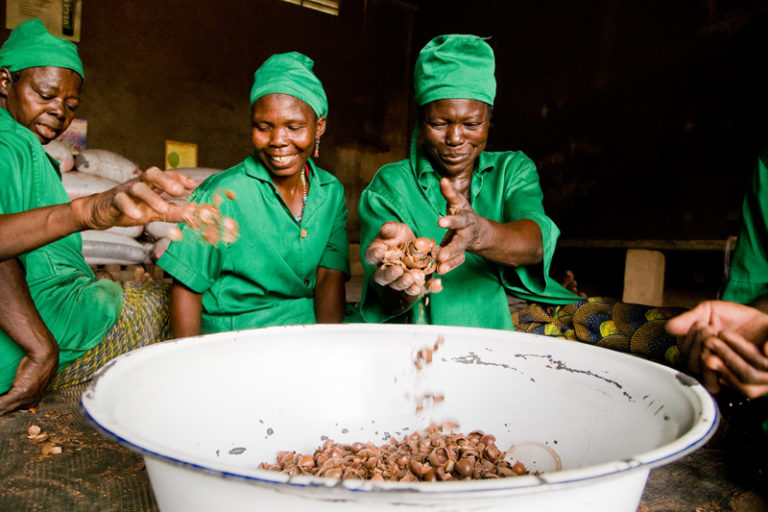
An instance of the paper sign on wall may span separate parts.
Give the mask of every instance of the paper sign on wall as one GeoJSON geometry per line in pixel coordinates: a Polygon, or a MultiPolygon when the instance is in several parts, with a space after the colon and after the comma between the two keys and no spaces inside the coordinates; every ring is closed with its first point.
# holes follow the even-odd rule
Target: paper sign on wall
{"type": "Polygon", "coordinates": [[[24,22],[34,18],[40,19],[51,34],[77,42],[80,41],[82,0],[6,0],[6,28],[11,29],[24,22]]]}
{"type": "Polygon", "coordinates": [[[165,140],[165,169],[183,168],[190,167],[197,167],[197,144],[170,140],[165,140]]]}

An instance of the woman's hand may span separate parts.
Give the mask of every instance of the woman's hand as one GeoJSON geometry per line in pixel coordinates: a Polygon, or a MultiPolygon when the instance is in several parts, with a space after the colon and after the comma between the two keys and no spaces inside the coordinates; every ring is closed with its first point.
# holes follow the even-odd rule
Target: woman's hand
{"type": "Polygon", "coordinates": [[[179,205],[168,202],[162,197],[164,193],[171,196],[187,196],[198,183],[183,174],[172,171],[162,171],[155,167],[150,167],[139,177],[104,192],[72,200],[73,214],[77,222],[85,229],[104,229],[114,226],[129,226],[145,224],[152,221],[181,222],[189,220],[194,213],[194,205],[190,204],[179,205]]]}
{"type": "Polygon", "coordinates": [[[34,407],[40,402],[47,387],[56,375],[58,368],[58,348],[54,342],[50,350],[42,353],[28,354],[20,361],[11,389],[6,393],[0,396],[0,416],[17,409],[34,407]]]}
{"type": "Polygon", "coordinates": [[[701,375],[704,386],[713,394],[718,393],[723,385],[736,389],[746,396],[753,398],[768,393],[768,347],[765,342],[768,337],[768,315],[748,306],[724,301],[707,301],[700,304],[695,308],[672,319],[667,324],[666,330],[671,334],[680,336],[685,335],[685,339],[679,343],[679,349],[691,372],[701,375]]]}
{"type": "Polygon", "coordinates": [[[525,218],[505,223],[490,220],[477,214],[464,195],[458,192],[449,179],[443,178],[440,182],[440,189],[447,201],[447,214],[438,220],[438,226],[449,230],[440,244],[441,248],[436,258],[438,264],[437,273],[444,274],[462,264],[466,258],[466,252],[470,252],[486,259],[503,265],[514,266],[530,265],[540,262],[543,256],[542,234],[539,225],[533,220],[525,218]]]}
{"type": "Polygon", "coordinates": [[[388,251],[400,250],[416,238],[410,227],[403,223],[391,221],[382,225],[378,234],[366,249],[365,258],[368,263],[376,267],[373,277],[375,282],[383,287],[388,287],[415,298],[423,292],[423,283],[420,284],[415,276],[400,265],[382,265],[385,261],[388,251]]]}
{"type": "Polygon", "coordinates": [[[454,186],[446,177],[440,180],[440,189],[447,202],[447,215],[442,217],[438,221],[438,226],[449,230],[440,244],[441,248],[437,256],[438,267],[436,271],[440,274],[444,274],[457,267],[465,261],[466,257],[465,252],[481,245],[480,240],[486,235],[483,220],[474,210],[467,199],[456,190],[454,186]]]}

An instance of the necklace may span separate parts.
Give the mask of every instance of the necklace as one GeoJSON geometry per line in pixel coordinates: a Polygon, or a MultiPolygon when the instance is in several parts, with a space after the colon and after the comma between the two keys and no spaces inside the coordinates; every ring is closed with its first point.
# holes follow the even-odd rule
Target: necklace
{"type": "Polygon", "coordinates": [[[297,223],[301,223],[302,217],[303,217],[304,209],[306,205],[308,193],[308,183],[306,179],[304,170],[302,170],[300,176],[302,187],[302,206],[300,215],[293,217],[297,223]]]}

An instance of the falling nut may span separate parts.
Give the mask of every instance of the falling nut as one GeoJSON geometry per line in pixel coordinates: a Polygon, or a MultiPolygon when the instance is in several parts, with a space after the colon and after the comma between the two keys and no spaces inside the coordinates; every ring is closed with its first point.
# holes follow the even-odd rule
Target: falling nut
{"type": "Polygon", "coordinates": [[[35,425],[31,425],[28,429],[28,435],[31,437],[36,436],[41,433],[41,429],[39,426],[35,425]]]}

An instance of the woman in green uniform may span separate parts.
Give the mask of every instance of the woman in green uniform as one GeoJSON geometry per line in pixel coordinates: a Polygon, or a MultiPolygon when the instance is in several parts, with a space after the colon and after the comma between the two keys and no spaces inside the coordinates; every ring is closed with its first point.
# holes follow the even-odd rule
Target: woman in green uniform
{"type": "Polygon", "coordinates": [[[415,68],[415,96],[419,110],[419,121],[412,140],[409,159],[381,167],[365,190],[360,200],[361,246],[366,274],[360,312],[367,322],[399,321],[508,329],[513,329],[507,294],[528,300],[559,304],[571,303],[581,299],[550,278],[549,269],[559,231],[543,211],[541,190],[534,163],[520,151],[485,152],[496,89],[493,51],[483,39],[472,35],[447,35],[434,38],[419,54],[415,68]],[[426,296],[422,285],[398,265],[379,267],[389,249],[403,245],[417,236],[435,239],[442,246],[436,258],[443,290],[426,296]]]}
{"type": "Polygon", "coordinates": [[[255,73],[251,96],[251,138],[255,151],[238,165],[209,178],[196,189],[192,200],[210,202],[225,190],[235,191],[236,199],[221,204],[222,213],[239,222],[241,236],[236,242],[213,247],[194,237],[184,236],[182,241],[172,243],[157,264],[174,277],[171,295],[171,319],[174,337],[267,326],[342,321],[344,313],[344,282],[349,273],[348,245],[346,234],[346,209],[343,186],[334,176],[316,166],[310,156],[317,155],[320,138],[325,131],[328,106],[323,86],[312,71],[313,61],[299,52],[272,55],[255,73]]]}
{"type": "Polygon", "coordinates": [[[115,189],[70,203],[62,186],[57,163],[46,154],[42,147],[67,129],[78,105],[84,71],[74,44],[50,35],[39,20],[31,20],[15,28],[0,50],[0,174],[4,186],[0,188],[0,231],[2,238],[0,278],[0,414],[37,403],[50,382],[58,373],[54,385],[67,385],[86,379],[110,357],[144,344],[160,340],[167,318],[156,286],[122,289],[118,283],[96,280],[81,254],[81,237],[74,232],[87,228],[101,229],[114,225],[142,224],[151,220],[181,221],[189,213],[186,208],[175,207],[162,200],[157,192],[185,193],[195,185],[183,176],[151,169],[140,178],[115,189]]]}
{"type": "Polygon", "coordinates": [[[728,282],[722,295],[723,300],[753,305],[763,311],[768,311],[768,260],[768,148],[758,158],[750,189],[745,196],[742,211],[742,220],[737,243],[732,259],[728,282]]]}

